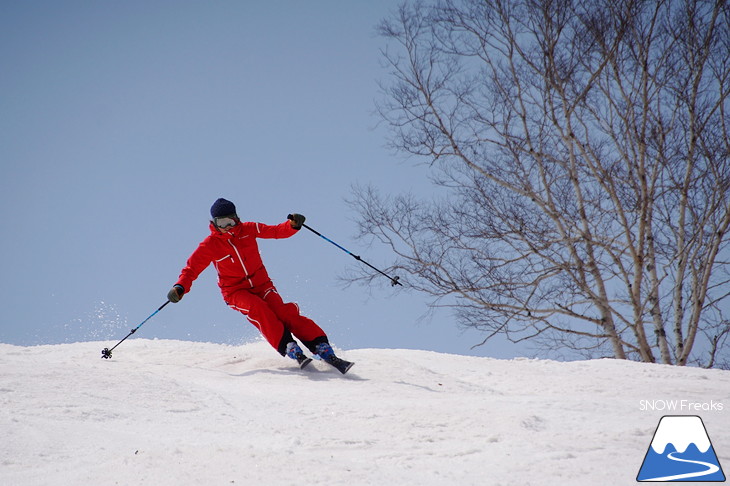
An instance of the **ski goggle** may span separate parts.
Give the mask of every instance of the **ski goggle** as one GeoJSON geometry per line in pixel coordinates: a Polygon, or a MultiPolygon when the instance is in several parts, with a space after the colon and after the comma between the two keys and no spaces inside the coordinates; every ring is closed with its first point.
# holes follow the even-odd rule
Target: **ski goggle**
{"type": "Polygon", "coordinates": [[[237,222],[236,218],[229,216],[219,217],[214,218],[214,223],[216,227],[220,229],[224,229],[229,228],[235,226],[237,222]]]}

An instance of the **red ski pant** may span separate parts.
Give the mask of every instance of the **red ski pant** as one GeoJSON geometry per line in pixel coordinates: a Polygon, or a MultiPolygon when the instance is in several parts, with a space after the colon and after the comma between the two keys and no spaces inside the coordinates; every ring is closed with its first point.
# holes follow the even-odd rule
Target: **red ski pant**
{"type": "Polygon", "coordinates": [[[300,314],[298,306],[294,303],[284,303],[273,284],[269,284],[255,288],[240,290],[225,296],[226,303],[233,309],[239,311],[245,315],[250,322],[256,326],[267,341],[282,355],[286,355],[286,347],[288,343],[293,341],[292,335],[301,341],[311,352],[316,353],[316,347],[319,343],[328,342],[325,332],[312,320],[300,314]]]}

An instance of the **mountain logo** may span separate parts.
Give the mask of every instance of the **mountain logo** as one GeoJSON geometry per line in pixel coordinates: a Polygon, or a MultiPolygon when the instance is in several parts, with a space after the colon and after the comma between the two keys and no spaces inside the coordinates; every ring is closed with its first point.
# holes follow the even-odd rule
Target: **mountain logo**
{"type": "Polygon", "coordinates": [[[637,477],[638,482],[692,481],[705,482],[724,482],[726,478],[710,440],[703,422],[699,416],[664,416],[660,420],[637,477]]]}

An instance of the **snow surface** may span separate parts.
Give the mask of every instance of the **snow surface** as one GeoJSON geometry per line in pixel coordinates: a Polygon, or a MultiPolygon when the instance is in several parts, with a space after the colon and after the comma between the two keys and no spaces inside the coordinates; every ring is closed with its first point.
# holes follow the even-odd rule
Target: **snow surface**
{"type": "Polygon", "coordinates": [[[99,359],[101,349],[111,344],[98,342],[26,347],[0,344],[0,482],[3,486],[74,485],[350,485],[632,485],[663,412],[640,410],[640,400],[675,398],[722,402],[725,410],[700,413],[722,465],[730,465],[730,438],[727,415],[730,404],[730,372],[602,360],[563,363],[545,360],[497,360],[409,350],[364,349],[339,351],[340,355],[357,363],[345,377],[318,360],[303,372],[262,342],[238,346],[163,340],[131,339],[115,350],[112,360],[99,359]]]}

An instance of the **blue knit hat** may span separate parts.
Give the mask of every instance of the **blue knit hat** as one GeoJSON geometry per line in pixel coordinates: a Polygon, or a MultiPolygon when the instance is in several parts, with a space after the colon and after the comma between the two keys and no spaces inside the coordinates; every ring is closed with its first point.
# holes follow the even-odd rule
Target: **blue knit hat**
{"type": "Polygon", "coordinates": [[[236,210],[235,205],[231,202],[223,198],[220,198],[215,201],[210,210],[212,218],[221,217],[232,215],[236,215],[236,210]]]}

